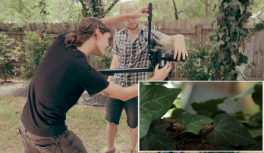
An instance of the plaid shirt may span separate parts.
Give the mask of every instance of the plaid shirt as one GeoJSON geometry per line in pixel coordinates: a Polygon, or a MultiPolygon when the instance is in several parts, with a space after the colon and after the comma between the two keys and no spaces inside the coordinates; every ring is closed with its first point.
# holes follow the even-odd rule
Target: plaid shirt
{"type": "MultiPolygon", "coordinates": [[[[118,54],[118,61],[116,69],[117,68],[141,68],[148,67],[149,65],[148,44],[148,27],[141,25],[141,31],[136,37],[133,43],[131,45],[130,41],[130,37],[125,28],[117,32],[114,37],[113,44],[112,53],[114,54],[118,54]]],[[[122,87],[130,86],[139,82],[137,81],[143,81],[147,80],[147,72],[140,72],[136,73],[118,73],[114,74],[113,79],[112,81],[116,84],[120,85],[122,87]]],[[[165,35],[155,30],[151,30],[151,38],[152,46],[156,47],[155,46],[155,44],[159,44],[160,39],[165,35]]]]}

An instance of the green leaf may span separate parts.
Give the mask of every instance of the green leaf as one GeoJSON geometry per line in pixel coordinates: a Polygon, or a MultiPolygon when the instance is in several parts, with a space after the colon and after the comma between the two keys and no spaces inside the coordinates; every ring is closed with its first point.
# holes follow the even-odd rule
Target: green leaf
{"type": "Polygon", "coordinates": [[[238,111],[240,112],[236,112],[232,117],[237,120],[239,121],[243,121],[247,120],[245,119],[242,111],[238,111]]]}
{"type": "Polygon", "coordinates": [[[255,85],[254,88],[255,92],[252,94],[252,98],[256,104],[260,106],[260,110],[262,110],[262,102],[263,104],[262,99],[262,92],[263,94],[262,89],[262,83],[259,83],[255,85]]]}
{"type": "Polygon", "coordinates": [[[224,66],[222,65],[221,64],[220,68],[223,73],[224,70],[224,66]]]}
{"type": "Polygon", "coordinates": [[[231,57],[233,60],[235,64],[238,60],[240,58],[236,55],[232,54],[231,57]]]}
{"type": "Polygon", "coordinates": [[[225,71],[230,71],[231,69],[231,64],[229,64],[225,66],[225,71]]]}
{"type": "Polygon", "coordinates": [[[230,61],[226,60],[222,62],[224,63],[222,64],[226,65],[228,65],[226,64],[230,61]]]}
{"type": "Polygon", "coordinates": [[[218,115],[220,114],[227,113],[224,111],[219,109],[214,111],[213,111],[210,117],[213,118],[218,115]]]}
{"type": "Polygon", "coordinates": [[[240,33],[241,33],[246,36],[247,36],[249,32],[248,31],[247,29],[242,28],[241,30],[240,28],[240,33]]]}
{"type": "Polygon", "coordinates": [[[242,63],[241,65],[237,66],[235,66],[236,73],[237,72],[239,72],[243,74],[246,69],[245,64],[242,63]]]}
{"type": "Polygon", "coordinates": [[[241,123],[248,126],[255,128],[260,126],[260,124],[256,121],[240,121],[240,123],[241,123]]]}
{"type": "Polygon", "coordinates": [[[235,16],[237,12],[237,10],[236,12],[233,8],[230,12],[231,17],[232,16],[235,16]]]}
{"type": "Polygon", "coordinates": [[[232,35],[234,35],[232,34],[236,32],[236,29],[238,25],[238,21],[236,22],[231,22],[230,33],[232,35]]]}
{"type": "Polygon", "coordinates": [[[199,132],[203,126],[203,124],[205,125],[213,122],[214,121],[210,118],[206,116],[198,115],[194,115],[187,112],[185,112],[181,113],[176,119],[176,122],[185,125],[186,129],[182,132],[188,132],[198,135],[199,133],[199,132]]]}
{"type": "Polygon", "coordinates": [[[257,112],[257,113],[253,115],[250,119],[250,121],[257,121],[257,122],[262,124],[262,112],[257,112]]]}
{"type": "Polygon", "coordinates": [[[176,148],[175,141],[171,138],[166,135],[166,128],[170,126],[170,124],[164,121],[159,119],[160,120],[156,120],[151,123],[149,130],[146,136],[142,137],[140,140],[140,150],[176,150],[176,148]]]}
{"type": "Polygon", "coordinates": [[[219,32],[218,35],[221,40],[222,36],[223,38],[224,32],[219,32]]]}
{"type": "Polygon", "coordinates": [[[224,18],[225,14],[223,13],[217,13],[217,17],[216,17],[218,22],[219,22],[224,18]]]}
{"type": "Polygon", "coordinates": [[[235,96],[235,97],[232,98],[233,101],[236,101],[241,98],[245,96],[245,95],[252,94],[255,90],[254,91],[254,86],[251,87],[247,90],[242,93],[240,93],[240,94],[235,96]]]}
{"type": "MultiPolygon", "coordinates": [[[[225,10],[228,6],[228,3],[226,2],[223,4],[225,10]]],[[[220,6],[219,4],[218,6],[220,6]]]]}
{"type": "Polygon", "coordinates": [[[242,146],[246,145],[255,144],[256,142],[248,132],[246,128],[240,123],[231,117],[230,116],[229,114],[219,114],[221,115],[217,115],[214,119],[213,126],[214,124],[214,129],[207,137],[210,144],[218,148],[221,146],[242,146]]]}
{"type": "Polygon", "coordinates": [[[223,0],[218,0],[218,6],[222,5],[223,0]]]}
{"type": "Polygon", "coordinates": [[[242,47],[239,47],[239,53],[241,53],[242,55],[243,51],[242,47]]]}
{"type": "Polygon", "coordinates": [[[144,85],[140,90],[140,97],[139,95],[140,103],[140,138],[141,138],[146,135],[152,120],[160,119],[169,109],[171,105],[178,96],[181,91],[181,89],[177,88],[167,88],[163,86],[157,85],[144,85]]]}
{"type": "Polygon", "coordinates": [[[199,115],[208,116],[209,118],[212,114],[212,112],[205,110],[198,110],[197,113],[199,115]]]}
{"type": "Polygon", "coordinates": [[[172,108],[174,109],[170,109],[167,113],[169,116],[167,117],[176,116],[177,118],[178,115],[186,111],[180,108],[172,108]]]}
{"type": "Polygon", "coordinates": [[[220,41],[216,43],[211,47],[214,48],[216,51],[220,51],[220,46],[226,43],[223,42],[225,41],[220,41]]]}
{"type": "Polygon", "coordinates": [[[264,24],[263,23],[259,23],[255,25],[255,27],[257,31],[262,30],[264,30],[264,24]]]}
{"type": "Polygon", "coordinates": [[[241,63],[245,63],[245,65],[248,61],[248,57],[246,56],[241,56],[239,60],[241,63]]]}
{"type": "Polygon", "coordinates": [[[245,149],[242,150],[246,150],[257,151],[262,151],[262,142],[259,141],[258,143],[251,145],[249,145],[243,148],[245,149]]]}
{"type": "Polygon", "coordinates": [[[225,39],[226,43],[227,42],[232,38],[228,36],[227,36],[225,39]]]}
{"type": "Polygon", "coordinates": [[[251,127],[246,127],[246,128],[253,138],[255,138],[259,136],[262,136],[262,127],[253,128],[251,127]]]}
{"type": "Polygon", "coordinates": [[[212,112],[217,110],[218,109],[217,105],[222,103],[228,98],[226,97],[222,98],[214,99],[206,100],[208,101],[198,103],[196,102],[191,103],[191,105],[193,109],[193,110],[197,111],[202,110],[206,110],[212,112]]]}

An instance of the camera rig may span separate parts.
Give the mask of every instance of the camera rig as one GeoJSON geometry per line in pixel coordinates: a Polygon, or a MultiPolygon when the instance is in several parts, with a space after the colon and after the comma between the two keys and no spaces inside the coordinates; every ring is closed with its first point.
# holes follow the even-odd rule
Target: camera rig
{"type": "MultiPolygon", "coordinates": [[[[151,49],[151,42],[150,38],[151,34],[151,30],[152,12],[152,3],[149,3],[148,8],[149,17],[148,18],[148,47],[149,61],[151,62],[149,65],[149,67],[141,68],[130,68],[112,69],[99,69],[98,71],[103,74],[110,75],[114,75],[114,73],[126,73],[145,72],[153,72],[155,69],[155,67],[158,63],[160,68],[164,67],[167,61],[176,61],[177,59],[177,57],[176,56],[175,60],[173,59],[174,55],[174,51],[166,51],[166,50],[162,48],[158,48],[157,50],[151,49]]],[[[169,80],[169,76],[168,75],[165,80],[169,80]]],[[[181,61],[184,61],[181,56],[180,62],[181,61]]]]}

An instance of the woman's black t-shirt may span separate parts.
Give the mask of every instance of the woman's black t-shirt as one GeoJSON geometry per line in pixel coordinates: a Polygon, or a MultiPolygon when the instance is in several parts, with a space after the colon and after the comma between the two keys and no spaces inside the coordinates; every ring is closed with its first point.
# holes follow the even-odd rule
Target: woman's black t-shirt
{"type": "Polygon", "coordinates": [[[68,32],[59,36],[48,49],[43,59],[34,73],[29,89],[28,97],[22,113],[21,120],[25,128],[30,132],[37,135],[48,137],[62,134],[66,129],[65,121],[66,119],[66,114],[69,109],[76,104],[85,89],[91,96],[103,90],[108,87],[109,83],[103,76],[102,74],[91,67],[87,61],[84,53],[76,49],[76,47],[66,47],[64,42],[65,36],[68,32]]]}

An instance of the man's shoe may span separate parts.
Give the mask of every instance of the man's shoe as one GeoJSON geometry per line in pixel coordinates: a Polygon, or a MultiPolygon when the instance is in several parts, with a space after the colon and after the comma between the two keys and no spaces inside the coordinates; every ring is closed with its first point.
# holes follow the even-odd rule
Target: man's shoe
{"type": "Polygon", "coordinates": [[[114,146],[113,149],[109,151],[104,152],[106,153],[115,153],[116,152],[116,148],[114,146]]]}

